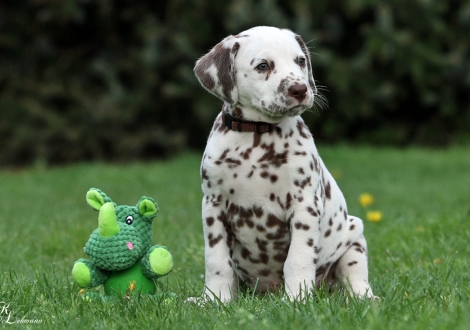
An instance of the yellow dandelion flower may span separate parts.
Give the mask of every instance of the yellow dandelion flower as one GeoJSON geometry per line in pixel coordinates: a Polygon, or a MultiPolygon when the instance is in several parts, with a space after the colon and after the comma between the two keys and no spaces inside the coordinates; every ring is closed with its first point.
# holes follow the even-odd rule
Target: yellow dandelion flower
{"type": "Polygon", "coordinates": [[[378,211],[368,211],[366,215],[367,220],[373,222],[379,222],[381,221],[383,216],[382,212],[378,211]]]}
{"type": "Polygon", "coordinates": [[[374,202],[374,199],[372,195],[368,193],[364,193],[360,195],[359,200],[360,203],[362,207],[366,207],[370,205],[374,202]]]}

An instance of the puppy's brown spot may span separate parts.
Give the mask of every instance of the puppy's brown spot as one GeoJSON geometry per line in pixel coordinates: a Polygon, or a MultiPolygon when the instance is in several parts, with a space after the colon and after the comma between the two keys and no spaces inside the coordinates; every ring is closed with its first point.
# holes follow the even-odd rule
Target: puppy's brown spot
{"type": "Polygon", "coordinates": [[[310,229],[310,226],[309,225],[298,222],[296,223],[295,224],[295,228],[300,230],[301,229],[306,231],[310,229]]]}
{"type": "Polygon", "coordinates": [[[278,180],[278,176],[273,174],[273,175],[270,176],[270,180],[273,184],[274,183],[278,180]]]}
{"type": "Polygon", "coordinates": [[[330,182],[327,182],[326,186],[325,187],[325,195],[327,199],[331,199],[331,187],[330,182]]]}
{"type": "Polygon", "coordinates": [[[282,165],[287,163],[288,161],[288,152],[287,150],[281,153],[276,153],[275,148],[275,144],[274,142],[269,145],[265,144],[262,144],[261,147],[266,150],[264,155],[258,159],[258,163],[266,162],[271,165],[272,165],[277,168],[281,167],[282,165]]]}
{"type": "Polygon", "coordinates": [[[260,240],[259,238],[256,238],[256,243],[258,247],[259,250],[265,252],[267,252],[267,248],[268,242],[264,240],[260,240]]]}
{"type": "Polygon", "coordinates": [[[220,242],[220,240],[224,237],[220,234],[214,238],[212,233],[211,233],[208,235],[209,247],[213,247],[220,242]]]}
{"type": "Polygon", "coordinates": [[[266,228],[261,225],[257,224],[259,225],[256,225],[256,229],[261,232],[265,232],[266,230],[266,228]]]}
{"type": "Polygon", "coordinates": [[[292,200],[292,197],[290,193],[287,193],[286,198],[286,204],[285,209],[288,210],[290,209],[292,200]]]}
{"type": "Polygon", "coordinates": [[[318,217],[318,213],[311,207],[309,206],[308,205],[307,210],[311,215],[316,217],[317,215],[318,217]]]}
{"type": "Polygon", "coordinates": [[[310,134],[308,134],[308,129],[302,120],[298,120],[297,124],[297,128],[299,133],[301,137],[305,139],[309,139],[310,138],[310,134]],[[307,132],[306,134],[304,131],[304,129],[307,132]]]}
{"type": "Polygon", "coordinates": [[[207,217],[206,219],[206,223],[209,227],[213,225],[214,221],[215,221],[213,217],[207,217]]]}
{"type": "Polygon", "coordinates": [[[260,275],[258,276],[262,276],[266,277],[270,275],[271,274],[271,270],[269,269],[263,269],[261,270],[260,270],[258,274],[260,275]]]}
{"type": "Polygon", "coordinates": [[[263,209],[261,208],[263,207],[255,206],[253,207],[253,211],[255,215],[257,218],[261,218],[264,213],[263,209]]]}
{"type": "Polygon", "coordinates": [[[270,228],[277,226],[282,226],[284,223],[277,217],[273,214],[269,214],[267,219],[266,226],[270,228]]]}

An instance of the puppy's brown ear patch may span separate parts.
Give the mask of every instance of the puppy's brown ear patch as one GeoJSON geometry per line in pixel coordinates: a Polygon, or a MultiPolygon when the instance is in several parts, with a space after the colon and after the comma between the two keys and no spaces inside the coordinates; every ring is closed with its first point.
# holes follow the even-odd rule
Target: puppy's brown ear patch
{"type": "Polygon", "coordinates": [[[317,91],[313,76],[312,68],[311,63],[310,53],[307,46],[306,45],[303,40],[300,36],[296,34],[295,37],[296,40],[299,44],[302,50],[302,51],[306,57],[307,61],[308,74],[309,78],[309,84],[310,86],[313,90],[316,95],[317,91]]]}
{"type": "Polygon", "coordinates": [[[210,92],[224,101],[231,104],[236,104],[238,100],[238,91],[236,81],[234,66],[234,60],[240,47],[240,43],[238,42],[236,37],[229,36],[212,48],[210,52],[205,55],[198,60],[194,69],[195,74],[202,86],[210,92]]]}

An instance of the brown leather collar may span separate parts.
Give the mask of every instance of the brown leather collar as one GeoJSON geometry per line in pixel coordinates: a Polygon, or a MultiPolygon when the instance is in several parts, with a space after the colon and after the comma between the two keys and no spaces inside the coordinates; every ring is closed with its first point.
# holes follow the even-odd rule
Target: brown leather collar
{"type": "Polygon", "coordinates": [[[278,124],[272,124],[264,122],[243,121],[233,117],[228,113],[223,110],[222,113],[222,120],[227,127],[232,130],[240,132],[253,132],[262,133],[271,132],[278,124]]]}

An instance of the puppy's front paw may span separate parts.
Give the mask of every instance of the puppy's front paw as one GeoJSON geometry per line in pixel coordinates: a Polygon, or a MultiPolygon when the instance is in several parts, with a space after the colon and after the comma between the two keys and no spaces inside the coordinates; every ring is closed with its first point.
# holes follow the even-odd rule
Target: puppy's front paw
{"type": "Polygon", "coordinates": [[[381,298],[379,296],[375,296],[372,292],[373,291],[368,292],[364,295],[359,298],[366,299],[368,299],[375,302],[381,302],[381,298]]]}
{"type": "Polygon", "coordinates": [[[380,298],[374,295],[372,291],[372,289],[367,281],[359,281],[351,283],[350,287],[349,291],[350,290],[351,294],[361,299],[380,300],[380,298]]]}
{"type": "Polygon", "coordinates": [[[305,303],[309,298],[313,296],[313,293],[309,290],[299,290],[295,292],[294,292],[290,290],[286,290],[286,300],[288,300],[291,302],[296,302],[305,303]]]}
{"type": "Polygon", "coordinates": [[[185,303],[192,304],[194,304],[200,307],[205,307],[206,303],[207,305],[208,300],[203,297],[190,297],[185,300],[185,303]]]}
{"type": "Polygon", "coordinates": [[[349,296],[346,298],[346,302],[348,305],[349,301],[349,298],[363,299],[367,299],[372,301],[375,303],[379,303],[381,302],[381,298],[377,296],[374,295],[371,288],[369,286],[368,288],[359,292],[349,292],[349,296]]]}
{"type": "Polygon", "coordinates": [[[208,300],[215,302],[227,303],[231,301],[232,299],[232,293],[230,290],[226,289],[227,290],[220,289],[219,291],[215,292],[211,290],[206,287],[205,292],[204,290],[203,297],[204,297],[208,300]]]}
{"type": "Polygon", "coordinates": [[[209,294],[204,294],[203,296],[199,297],[190,297],[185,300],[186,303],[195,304],[200,307],[205,307],[207,304],[212,303],[226,303],[230,301],[230,299],[222,299],[212,294],[208,295],[209,294]]]}

